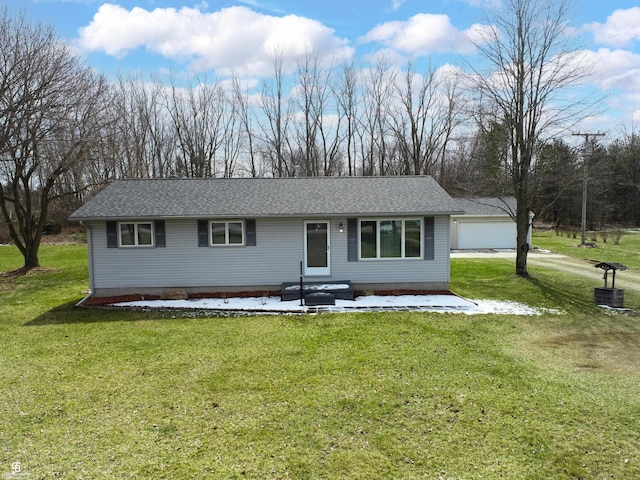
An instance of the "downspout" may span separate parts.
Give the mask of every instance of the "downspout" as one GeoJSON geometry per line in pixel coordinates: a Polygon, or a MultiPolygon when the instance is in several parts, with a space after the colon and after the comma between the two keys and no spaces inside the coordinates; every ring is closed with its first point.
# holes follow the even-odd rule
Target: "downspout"
{"type": "Polygon", "coordinates": [[[93,295],[94,287],[94,268],[92,246],[92,228],[90,223],[85,224],[83,220],[79,223],[87,228],[87,237],[88,257],[89,279],[89,293],[75,305],[77,307],[82,306],[93,295]]]}

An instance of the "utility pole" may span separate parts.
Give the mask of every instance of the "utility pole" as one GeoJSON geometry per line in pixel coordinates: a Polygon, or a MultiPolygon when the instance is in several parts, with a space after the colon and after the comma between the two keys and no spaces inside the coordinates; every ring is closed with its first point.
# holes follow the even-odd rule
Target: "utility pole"
{"type": "Polygon", "coordinates": [[[585,145],[583,155],[583,181],[582,204],[581,227],[581,244],[585,246],[586,240],[586,227],[587,193],[587,185],[588,181],[587,168],[588,159],[590,158],[593,152],[593,146],[590,141],[590,137],[604,136],[604,133],[596,132],[598,133],[575,133],[571,135],[584,137],[585,141],[585,145]]]}

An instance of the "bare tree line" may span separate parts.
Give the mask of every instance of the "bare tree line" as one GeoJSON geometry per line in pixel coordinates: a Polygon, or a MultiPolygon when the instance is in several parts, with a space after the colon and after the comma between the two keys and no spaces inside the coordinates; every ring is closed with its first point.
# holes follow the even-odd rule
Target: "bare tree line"
{"type": "Polygon", "coordinates": [[[103,129],[103,141],[93,163],[88,165],[81,183],[98,185],[115,178],[130,177],[170,177],[291,176],[295,173],[306,176],[355,175],[437,175],[443,167],[447,143],[463,118],[461,92],[454,79],[434,69],[418,74],[410,62],[405,71],[393,68],[384,60],[361,70],[353,64],[336,66],[320,64],[317,54],[309,53],[298,61],[292,72],[285,71],[281,55],[273,56],[273,76],[262,83],[259,92],[251,94],[238,76],[223,80],[202,78],[193,84],[181,84],[173,77],[168,84],[136,77],[122,77],[111,87],[110,122],[103,129]]]}

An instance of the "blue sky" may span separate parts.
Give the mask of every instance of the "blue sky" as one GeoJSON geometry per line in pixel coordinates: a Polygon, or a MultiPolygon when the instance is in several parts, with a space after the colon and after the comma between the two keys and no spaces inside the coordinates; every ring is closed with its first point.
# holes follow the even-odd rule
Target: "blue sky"
{"type": "MultiPolygon", "coordinates": [[[[308,49],[337,62],[353,59],[364,64],[382,50],[391,61],[403,65],[411,57],[419,64],[448,65],[464,68],[465,61],[474,64],[478,56],[468,38],[484,25],[484,10],[499,7],[502,0],[215,0],[195,2],[179,0],[11,0],[7,5],[11,14],[23,12],[28,19],[52,24],[59,35],[80,51],[91,65],[113,78],[118,73],[140,73],[144,75],[206,71],[222,78],[233,72],[258,80],[269,76],[275,47],[291,59],[308,49]]],[[[640,7],[637,0],[576,0],[573,4],[572,26],[576,34],[576,42],[593,62],[594,70],[587,86],[604,97],[602,114],[585,121],[584,129],[599,129],[614,132],[623,128],[629,130],[640,125],[640,7]]]]}

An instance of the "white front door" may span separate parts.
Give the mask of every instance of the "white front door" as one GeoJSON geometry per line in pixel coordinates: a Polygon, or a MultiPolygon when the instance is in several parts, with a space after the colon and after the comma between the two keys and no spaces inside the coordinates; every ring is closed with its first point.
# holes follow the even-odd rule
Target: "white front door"
{"type": "Polygon", "coordinates": [[[304,224],[305,231],[304,235],[305,239],[304,248],[305,263],[304,265],[305,269],[304,274],[308,276],[325,276],[330,275],[330,221],[305,221],[304,224]]]}

